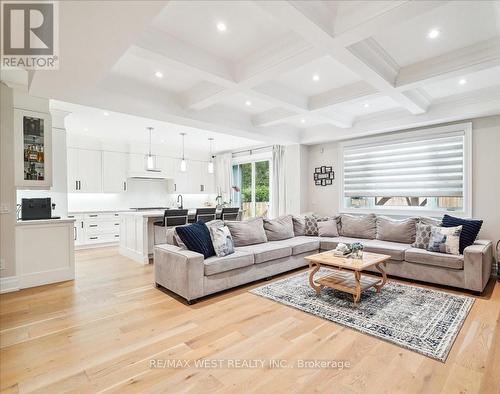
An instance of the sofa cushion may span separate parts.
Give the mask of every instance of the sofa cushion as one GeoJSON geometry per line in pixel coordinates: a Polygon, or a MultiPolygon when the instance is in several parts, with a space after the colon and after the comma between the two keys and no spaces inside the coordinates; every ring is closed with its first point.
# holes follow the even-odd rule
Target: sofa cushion
{"type": "Polygon", "coordinates": [[[263,223],[266,236],[268,241],[277,241],[287,239],[294,237],[294,229],[292,215],[287,215],[272,219],[263,219],[263,223]]]}
{"type": "Polygon", "coordinates": [[[409,218],[400,220],[382,216],[377,216],[376,221],[377,232],[376,237],[377,240],[388,241],[410,244],[415,242],[416,230],[416,218],[409,218]]]}
{"type": "Polygon", "coordinates": [[[277,259],[291,256],[292,252],[292,248],[289,246],[282,243],[284,241],[273,241],[264,243],[239,247],[236,249],[245,252],[250,252],[254,254],[254,260],[255,264],[258,264],[277,259]]]}
{"type": "Polygon", "coordinates": [[[209,231],[205,223],[201,221],[185,226],[180,226],[175,229],[175,231],[187,248],[188,250],[196,252],[202,254],[206,258],[210,257],[215,255],[215,253],[209,231]]]}
{"type": "Polygon", "coordinates": [[[376,215],[372,214],[365,215],[359,216],[355,215],[343,214],[341,216],[341,229],[340,236],[359,238],[368,239],[376,239],[376,215]]]}
{"type": "Polygon", "coordinates": [[[308,252],[315,251],[319,250],[320,245],[320,241],[316,237],[304,236],[300,236],[292,238],[286,240],[280,241],[281,244],[292,247],[292,255],[296,255],[308,252]]]}
{"type": "Polygon", "coordinates": [[[335,218],[330,218],[327,220],[323,221],[319,221],[317,222],[318,230],[318,235],[321,237],[335,237],[339,236],[337,224],[337,219],[335,218]]]}
{"type": "Polygon", "coordinates": [[[432,252],[417,248],[410,248],[405,251],[405,260],[409,262],[435,266],[446,268],[457,269],[463,269],[464,265],[464,259],[463,255],[454,255],[435,252],[432,252]]]}
{"type": "Polygon", "coordinates": [[[214,249],[217,256],[220,257],[226,256],[234,253],[234,243],[228,227],[224,225],[223,221],[212,221],[207,224],[214,249]]]}
{"type": "Polygon", "coordinates": [[[292,217],[293,221],[293,226],[294,236],[304,236],[305,234],[305,217],[303,216],[297,216],[295,215],[292,217]]]}
{"type": "Polygon", "coordinates": [[[208,276],[231,270],[248,266],[252,265],[254,262],[254,257],[253,253],[241,251],[236,251],[229,255],[221,257],[214,256],[204,260],[204,272],[205,276],[208,276]]]}
{"type": "Polygon", "coordinates": [[[376,240],[366,240],[363,242],[364,251],[375,253],[383,254],[391,256],[391,260],[398,261],[403,261],[405,258],[405,251],[413,246],[409,244],[395,242],[376,240]]]}
{"type": "Polygon", "coordinates": [[[462,226],[462,230],[460,234],[459,249],[460,254],[463,254],[464,249],[469,246],[474,244],[474,240],[475,241],[482,226],[483,222],[482,220],[478,220],[464,219],[450,216],[445,214],[443,218],[442,225],[444,227],[449,227],[462,226]]]}
{"type": "Polygon", "coordinates": [[[225,221],[225,223],[228,227],[232,236],[234,243],[236,247],[263,243],[267,242],[266,234],[264,230],[263,223],[263,219],[260,217],[244,221],[225,221]]]}

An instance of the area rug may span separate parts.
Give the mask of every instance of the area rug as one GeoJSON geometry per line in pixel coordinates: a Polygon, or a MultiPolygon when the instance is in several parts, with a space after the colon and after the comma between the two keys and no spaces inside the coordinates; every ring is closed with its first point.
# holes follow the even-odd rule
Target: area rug
{"type": "MultiPolygon", "coordinates": [[[[359,305],[354,305],[352,295],[324,287],[319,297],[308,283],[308,271],[298,275],[274,282],[252,290],[252,293],[268,298],[387,341],[437,360],[444,362],[474,302],[472,297],[450,294],[443,292],[389,281],[382,289],[378,294],[373,288],[363,292],[359,305]]],[[[316,279],[329,273],[328,270],[322,269],[315,275],[316,279]]]]}

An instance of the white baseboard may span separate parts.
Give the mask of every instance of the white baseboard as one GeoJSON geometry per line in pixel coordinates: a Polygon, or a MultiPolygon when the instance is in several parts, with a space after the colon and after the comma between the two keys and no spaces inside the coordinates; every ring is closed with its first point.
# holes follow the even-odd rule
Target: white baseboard
{"type": "Polygon", "coordinates": [[[9,276],[11,277],[6,277],[0,278],[0,293],[6,293],[16,291],[20,290],[19,289],[19,281],[17,277],[15,276],[9,276]]]}

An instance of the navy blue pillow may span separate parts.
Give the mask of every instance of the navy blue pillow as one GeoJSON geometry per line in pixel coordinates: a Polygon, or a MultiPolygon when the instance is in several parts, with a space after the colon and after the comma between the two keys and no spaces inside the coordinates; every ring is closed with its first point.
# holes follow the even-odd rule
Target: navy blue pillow
{"type": "Polygon", "coordinates": [[[476,239],[479,232],[483,223],[483,220],[471,220],[453,217],[445,214],[442,221],[442,227],[449,227],[462,226],[462,230],[460,235],[459,246],[459,250],[460,254],[463,254],[464,249],[469,246],[473,244],[476,239]]]}
{"type": "Polygon", "coordinates": [[[188,250],[203,254],[204,257],[207,258],[215,255],[215,253],[210,235],[208,228],[204,222],[200,221],[196,223],[185,226],[176,227],[176,231],[178,235],[186,246],[188,250]]]}

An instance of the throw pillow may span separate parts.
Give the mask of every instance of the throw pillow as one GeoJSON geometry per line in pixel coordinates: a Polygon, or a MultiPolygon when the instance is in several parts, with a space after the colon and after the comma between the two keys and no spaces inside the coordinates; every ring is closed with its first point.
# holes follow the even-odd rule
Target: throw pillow
{"type": "Polygon", "coordinates": [[[294,233],[293,220],[291,215],[286,215],[273,219],[263,219],[263,223],[266,236],[268,241],[277,241],[287,239],[294,237],[294,233]]]}
{"type": "Polygon", "coordinates": [[[462,231],[460,235],[460,243],[459,248],[460,254],[463,254],[464,249],[469,246],[473,244],[477,237],[482,226],[483,222],[482,220],[468,220],[450,216],[445,214],[443,218],[442,225],[444,227],[451,227],[462,226],[462,231]]]}
{"type": "Polygon", "coordinates": [[[294,236],[304,236],[305,234],[305,217],[303,216],[293,216],[292,221],[293,219],[293,226],[294,236]]]}
{"type": "Polygon", "coordinates": [[[429,243],[431,236],[431,231],[433,226],[430,224],[425,224],[417,221],[416,226],[416,234],[415,241],[412,245],[412,247],[422,249],[427,249],[429,245],[429,243]]]}
{"type": "Polygon", "coordinates": [[[206,258],[210,257],[215,255],[215,253],[209,231],[205,223],[201,221],[186,226],[182,226],[176,227],[176,232],[182,241],[186,246],[187,249],[201,254],[206,258]]]}
{"type": "Polygon", "coordinates": [[[337,220],[334,218],[331,219],[317,222],[318,230],[318,235],[321,237],[335,237],[339,236],[337,225],[337,220]]]}
{"type": "Polygon", "coordinates": [[[416,218],[410,218],[399,220],[377,215],[376,224],[377,231],[376,240],[382,240],[410,244],[415,243],[416,233],[416,218]]]}
{"type": "Polygon", "coordinates": [[[462,226],[452,227],[442,227],[432,226],[431,232],[431,236],[427,250],[430,251],[456,255],[460,254],[459,250],[459,246],[460,234],[462,230],[462,226]]]}
{"type": "Polygon", "coordinates": [[[372,214],[365,215],[359,216],[355,215],[341,214],[341,235],[347,237],[370,239],[376,239],[376,215],[372,214]]]}
{"type": "Polygon", "coordinates": [[[420,223],[428,225],[437,226],[439,226],[438,227],[442,225],[442,220],[440,219],[429,217],[418,217],[417,221],[420,223]]]}
{"type": "Polygon", "coordinates": [[[234,242],[234,246],[237,247],[256,244],[263,243],[267,242],[267,239],[263,224],[263,219],[260,217],[256,218],[243,221],[225,221],[225,223],[228,227],[234,242]]]}
{"type": "Polygon", "coordinates": [[[235,252],[234,247],[234,243],[230,232],[228,227],[224,225],[216,226],[218,225],[210,225],[212,226],[207,226],[209,230],[211,238],[215,253],[218,257],[223,257],[231,254],[235,252]]]}
{"type": "Polygon", "coordinates": [[[318,235],[318,231],[317,218],[313,215],[308,215],[304,217],[305,225],[304,235],[309,236],[316,236],[318,235]]]}

